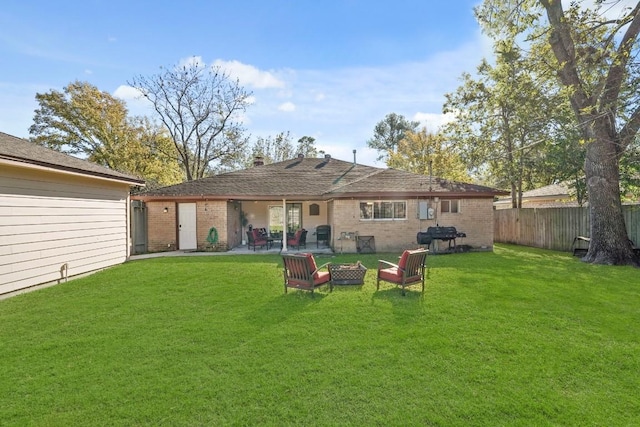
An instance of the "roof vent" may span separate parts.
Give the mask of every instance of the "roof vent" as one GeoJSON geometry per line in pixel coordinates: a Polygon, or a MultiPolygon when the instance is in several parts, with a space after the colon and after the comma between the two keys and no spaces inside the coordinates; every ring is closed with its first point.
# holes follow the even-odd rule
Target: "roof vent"
{"type": "Polygon", "coordinates": [[[304,158],[304,154],[302,153],[298,153],[297,158],[300,159],[304,158]]]}
{"type": "Polygon", "coordinates": [[[256,156],[253,163],[254,166],[260,166],[264,165],[264,158],[261,156],[256,156]]]}
{"type": "Polygon", "coordinates": [[[328,161],[331,159],[331,155],[329,154],[325,154],[324,157],[325,160],[328,161]]]}

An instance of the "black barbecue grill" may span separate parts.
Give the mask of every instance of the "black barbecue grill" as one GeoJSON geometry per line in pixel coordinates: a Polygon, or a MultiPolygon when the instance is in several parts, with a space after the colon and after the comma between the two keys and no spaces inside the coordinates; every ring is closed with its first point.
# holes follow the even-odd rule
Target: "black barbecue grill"
{"type": "Polygon", "coordinates": [[[435,227],[428,227],[426,232],[418,232],[417,237],[417,243],[421,245],[425,245],[428,247],[435,240],[445,241],[448,242],[448,247],[449,251],[456,252],[456,239],[466,237],[466,233],[458,232],[455,227],[450,226],[448,227],[443,227],[437,226],[435,227]]]}

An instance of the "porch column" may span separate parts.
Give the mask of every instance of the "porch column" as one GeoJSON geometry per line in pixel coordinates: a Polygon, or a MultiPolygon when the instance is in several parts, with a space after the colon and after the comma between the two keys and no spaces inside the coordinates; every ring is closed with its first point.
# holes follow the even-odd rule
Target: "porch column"
{"type": "Polygon", "coordinates": [[[287,250],[287,227],[286,229],[287,220],[286,199],[282,199],[283,207],[283,214],[282,218],[283,222],[282,226],[283,226],[282,247],[282,252],[286,252],[287,250]]]}

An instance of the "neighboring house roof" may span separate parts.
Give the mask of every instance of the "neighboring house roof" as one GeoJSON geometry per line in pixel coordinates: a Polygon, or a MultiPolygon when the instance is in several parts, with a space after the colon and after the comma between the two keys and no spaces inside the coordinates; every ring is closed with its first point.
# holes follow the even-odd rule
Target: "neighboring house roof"
{"type": "Polygon", "coordinates": [[[483,186],[454,182],[392,169],[383,169],[339,160],[327,156],[323,158],[298,158],[227,173],[152,190],[136,195],[135,198],[149,200],[184,198],[223,198],[243,200],[271,200],[284,197],[289,198],[322,199],[375,196],[398,197],[433,195],[463,197],[483,197],[492,198],[506,192],[483,186]]]}
{"type": "Polygon", "coordinates": [[[45,167],[68,172],[81,173],[81,174],[121,181],[136,185],[144,185],[144,180],[130,175],[115,171],[88,161],[84,160],[41,146],[24,139],[0,132],[0,162],[4,160],[27,165],[31,165],[45,167]]]}
{"type": "Polygon", "coordinates": [[[523,192],[523,198],[526,197],[527,199],[540,198],[544,198],[546,199],[551,198],[553,199],[566,198],[570,197],[568,188],[563,184],[553,184],[535,189],[529,191],[523,192]]]}
{"type": "MultiPolygon", "coordinates": [[[[535,189],[523,192],[522,195],[523,207],[527,207],[527,203],[532,207],[555,207],[578,206],[577,201],[573,200],[568,188],[563,182],[558,184],[552,184],[535,189]]],[[[501,197],[494,203],[498,208],[499,206],[511,207],[511,196],[501,197]]]]}

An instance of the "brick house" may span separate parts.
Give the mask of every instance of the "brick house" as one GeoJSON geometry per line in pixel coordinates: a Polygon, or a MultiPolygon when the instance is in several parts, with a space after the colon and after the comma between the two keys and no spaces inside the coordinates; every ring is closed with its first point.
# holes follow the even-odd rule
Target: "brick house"
{"type": "Polygon", "coordinates": [[[478,250],[493,250],[493,202],[495,197],[506,193],[489,187],[457,182],[391,169],[378,168],[335,159],[327,155],[323,158],[298,158],[266,165],[257,160],[253,167],[149,191],[132,197],[145,202],[148,228],[147,246],[149,251],[186,250],[210,250],[225,251],[244,244],[246,229],[241,221],[244,216],[251,227],[264,228],[271,232],[304,228],[308,231],[308,247],[316,247],[315,229],[321,225],[330,225],[331,232],[328,244],[334,251],[357,252],[357,237],[372,236],[377,252],[396,251],[417,245],[416,234],[430,226],[454,226],[468,235],[462,243],[478,250]],[[209,242],[213,229],[215,244],[209,242]]]}

